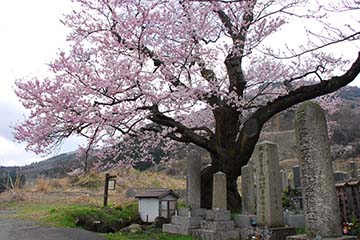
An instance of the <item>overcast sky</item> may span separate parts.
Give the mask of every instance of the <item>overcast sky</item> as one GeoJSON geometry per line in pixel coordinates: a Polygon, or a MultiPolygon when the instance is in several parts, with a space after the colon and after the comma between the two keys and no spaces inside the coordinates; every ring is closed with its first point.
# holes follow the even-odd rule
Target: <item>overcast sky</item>
{"type": "MultiPolygon", "coordinates": [[[[22,165],[41,160],[42,158],[24,150],[25,144],[20,144],[13,142],[12,130],[9,126],[23,119],[24,110],[18,101],[13,90],[14,83],[16,79],[25,77],[29,75],[38,75],[44,74],[47,67],[46,64],[54,58],[59,49],[63,49],[66,45],[66,35],[68,30],[65,27],[59,20],[63,17],[63,14],[71,10],[71,5],[70,0],[12,0],[0,2],[0,112],[0,166],[22,165]]],[[[78,146],[79,141],[75,139],[71,139],[63,145],[61,152],[66,152],[75,150],[78,146]]],[[[351,44],[349,49],[352,53],[350,57],[352,60],[356,57],[359,46],[351,44]]],[[[354,84],[359,85],[360,79],[358,78],[354,84]]]]}
{"type": "MultiPolygon", "coordinates": [[[[31,74],[44,74],[47,67],[46,64],[53,59],[58,51],[66,45],[66,38],[67,30],[63,24],[59,21],[65,13],[70,10],[70,0],[12,0],[10,1],[1,1],[0,6],[0,115],[0,166],[21,165],[40,160],[42,156],[37,156],[30,152],[26,152],[24,149],[25,144],[18,144],[13,141],[12,131],[9,126],[23,119],[24,110],[14,94],[13,87],[15,79],[25,77],[31,74]]],[[[65,152],[75,150],[79,145],[73,140],[67,142],[60,151],[65,152]]]]}

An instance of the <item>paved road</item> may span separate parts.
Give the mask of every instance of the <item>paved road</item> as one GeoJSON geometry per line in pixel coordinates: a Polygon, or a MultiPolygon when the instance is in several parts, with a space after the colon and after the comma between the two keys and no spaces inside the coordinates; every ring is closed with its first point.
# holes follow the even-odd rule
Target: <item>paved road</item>
{"type": "Polygon", "coordinates": [[[95,233],[94,233],[80,229],[58,228],[52,227],[41,226],[34,222],[19,220],[18,219],[4,218],[6,214],[7,215],[12,213],[8,211],[0,211],[0,240],[105,240],[105,238],[95,233]]]}

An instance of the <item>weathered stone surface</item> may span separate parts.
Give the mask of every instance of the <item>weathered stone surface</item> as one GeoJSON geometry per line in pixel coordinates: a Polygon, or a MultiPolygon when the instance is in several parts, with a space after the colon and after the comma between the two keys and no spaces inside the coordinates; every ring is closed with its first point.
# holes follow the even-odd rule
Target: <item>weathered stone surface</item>
{"type": "Polygon", "coordinates": [[[254,180],[253,167],[251,163],[249,161],[248,165],[242,167],[241,174],[242,197],[242,213],[246,215],[251,215],[255,214],[255,206],[256,201],[255,200],[255,185],[254,180]]]}
{"type": "Polygon", "coordinates": [[[308,237],[312,238],[319,235],[323,238],[340,237],[342,233],[341,229],[339,203],[336,193],[328,136],[325,116],[324,112],[319,105],[313,102],[307,101],[299,106],[296,113],[295,126],[296,137],[301,168],[303,197],[304,205],[305,221],[306,233],[308,237]]]}
{"type": "Polygon", "coordinates": [[[284,216],[285,224],[290,227],[297,228],[304,228],[305,226],[305,218],[304,214],[293,214],[289,212],[288,212],[284,214],[284,216]]]}
{"type": "Polygon", "coordinates": [[[225,173],[221,172],[218,172],[214,174],[213,179],[213,192],[212,205],[212,209],[227,209],[227,195],[226,191],[227,187],[226,181],[226,177],[225,173]]]}
{"type": "Polygon", "coordinates": [[[256,154],[255,160],[256,178],[256,203],[257,208],[256,213],[257,222],[259,226],[280,227],[284,226],[282,204],[281,200],[282,198],[282,194],[280,188],[280,175],[278,155],[276,144],[266,141],[257,145],[254,154],[256,154]]]}
{"type": "Polygon", "coordinates": [[[200,208],[198,209],[182,208],[180,208],[178,212],[179,217],[180,216],[201,217],[205,218],[207,210],[205,209],[200,208]]]}
{"type": "Polygon", "coordinates": [[[221,221],[217,222],[207,221],[202,221],[201,226],[202,229],[204,229],[216,231],[225,231],[234,230],[234,222],[232,221],[221,221]]]}
{"type": "Polygon", "coordinates": [[[238,230],[222,231],[203,230],[195,230],[192,232],[192,236],[203,240],[238,240],[240,236],[239,232],[238,230]]]}
{"type": "MultiPolygon", "coordinates": [[[[355,240],[359,239],[355,236],[340,236],[342,237],[326,238],[321,238],[321,240],[355,240]]],[[[293,236],[290,236],[286,237],[286,240],[312,240],[315,238],[311,238],[305,235],[297,235],[293,236]]]]}
{"type": "Polygon", "coordinates": [[[186,184],[187,190],[187,206],[192,209],[196,209],[200,208],[201,198],[201,160],[200,156],[198,152],[194,150],[192,150],[189,155],[189,157],[187,163],[187,180],[186,184]]]}
{"type": "Polygon", "coordinates": [[[235,217],[234,218],[235,226],[241,228],[246,228],[251,226],[251,221],[257,222],[256,221],[256,215],[249,215],[237,214],[233,216],[235,217]]]}
{"type": "Polygon", "coordinates": [[[208,210],[207,213],[206,220],[209,221],[227,221],[231,220],[231,212],[229,210],[219,209],[215,209],[211,210],[208,210]]]}
{"type": "Polygon", "coordinates": [[[194,229],[196,229],[200,227],[198,226],[184,226],[172,224],[164,224],[162,230],[163,232],[175,234],[184,235],[191,235],[194,229]]]}
{"type": "Polygon", "coordinates": [[[172,216],[171,221],[171,223],[175,225],[188,226],[198,226],[202,223],[200,222],[204,219],[201,217],[195,217],[177,216],[172,216]]]}

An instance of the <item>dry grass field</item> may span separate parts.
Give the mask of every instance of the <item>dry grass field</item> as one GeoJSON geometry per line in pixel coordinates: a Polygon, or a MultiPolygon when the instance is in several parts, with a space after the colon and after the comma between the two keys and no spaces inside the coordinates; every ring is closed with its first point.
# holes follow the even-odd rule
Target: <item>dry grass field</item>
{"type": "MultiPolygon", "coordinates": [[[[59,179],[47,179],[40,177],[32,184],[27,184],[24,188],[20,188],[18,183],[14,183],[14,188],[0,194],[0,209],[3,204],[14,203],[49,204],[90,204],[100,206],[103,202],[103,193],[105,173],[98,173],[92,172],[86,175],[78,177],[70,177],[59,179]]],[[[136,191],[149,188],[165,188],[181,190],[185,190],[185,179],[179,179],[171,177],[163,173],[147,172],[149,171],[142,172],[132,169],[128,169],[110,172],[111,175],[116,175],[116,187],[115,191],[109,191],[109,204],[114,206],[123,204],[129,201],[133,201],[136,191]]]]}

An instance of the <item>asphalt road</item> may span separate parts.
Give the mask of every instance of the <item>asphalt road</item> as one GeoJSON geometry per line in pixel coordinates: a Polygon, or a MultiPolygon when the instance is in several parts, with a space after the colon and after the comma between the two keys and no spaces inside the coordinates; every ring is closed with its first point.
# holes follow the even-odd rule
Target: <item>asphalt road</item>
{"type": "Polygon", "coordinates": [[[41,226],[34,222],[19,220],[17,219],[7,218],[4,216],[12,213],[7,211],[0,211],[0,240],[105,240],[105,238],[95,233],[80,229],[58,228],[53,227],[41,226]]]}

